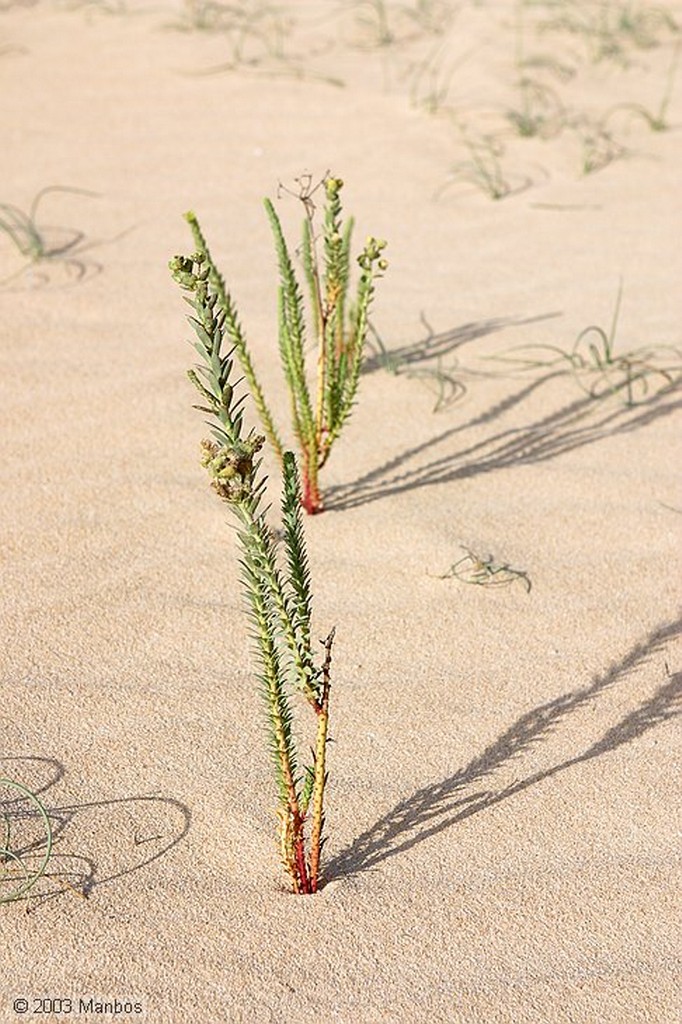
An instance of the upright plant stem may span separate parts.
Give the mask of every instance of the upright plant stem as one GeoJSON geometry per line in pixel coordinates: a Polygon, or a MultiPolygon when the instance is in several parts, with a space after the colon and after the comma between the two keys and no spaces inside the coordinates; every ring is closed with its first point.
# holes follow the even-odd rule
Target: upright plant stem
{"type": "Polygon", "coordinates": [[[184,216],[190,227],[197,250],[202,253],[210,271],[212,283],[218,303],[224,314],[227,333],[238,356],[267,437],[280,463],[284,454],[284,448],[253,366],[245,336],[238,317],[234,302],[214,261],[202,232],[196,215],[190,211],[184,216]]]}
{"type": "Polygon", "coordinates": [[[318,477],[319,473],[318,454],[316,450],[311,452],[304,452],[304,476],[302,500],[303,509],[310,515],[314,515],[323,511],[322,500],[319,488],[318,477]]]}
{"type": "Polygon", "coordinates": [[[326,749],[328,736],[331,653],[335,632],[333,628],[324,642],[325,656],[322,672],[322,690],[319,703],[315,705],[318,721],[314,768],[314,778],[312,800],[312,817],[310,843],[310,886],[313,893],[318,890],[320,857],[322,844],[322,833],[324,822],[324,794],[326,782],[326,749]]]}

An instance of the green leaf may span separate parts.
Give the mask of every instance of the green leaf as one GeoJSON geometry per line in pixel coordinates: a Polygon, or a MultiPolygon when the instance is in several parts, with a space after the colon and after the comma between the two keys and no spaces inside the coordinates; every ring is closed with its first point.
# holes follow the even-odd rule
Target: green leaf
{"type": "Polygon", "coordinates": [[[305,329],[302,297],[277,214],[271,201],[267,198],[264,203],[274,237],[280,276],[279,324],[280,350],[283,367],[291,391],[292,401],[295,405],[303,445],[311,454],[315,449],[315,427],[305,369],[305,329]]]}
{"type": "Polygon", "coordinates": [[[282,515],[283,537],[288,569],[287,586],[291,599],[292,610],[290,614],[295,642],[294,655],[298,684],[309,698],[316,699],[316,672],[311,647],[310,630],[312,603],[310,572],[302,520],[300,480],[294,454],[286,451],[283,466],[284,481],[282,499],[282,515]]]}

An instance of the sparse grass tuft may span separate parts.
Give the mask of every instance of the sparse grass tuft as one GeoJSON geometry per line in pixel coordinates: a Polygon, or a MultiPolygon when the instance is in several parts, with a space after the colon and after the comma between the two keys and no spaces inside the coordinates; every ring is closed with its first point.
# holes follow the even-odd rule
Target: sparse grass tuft
{"type": "Polygon", "coordinates": [[[657,109],[652,111],[637,103],[621,103],[611,108],[602,119],[604,126],[617,115],[622,113],[644,121],[653,132],[662,132],[671,128],[667,118],[667,114],[673,94],[675,79],[682,49],[682,44],[678,43],[674,49],[668,71],[666,75],[662,97],[657,109]]]}
{"type": "Polygon", "coordinates": [[[492,555],[483,558],[462,545],[465,554],[453,564],[446,573],[438,577],[439,579],[455,578],[465,583],[488,587],[495,587],[506,586],[518,581],[522,583],[528,594],[532,588],[531,581],[526,571],[512,568],[509,564],[497,562],[492,555]]]}
{"type": "Polygon", "coordinates": [[[629,64],[632,50],[644,50],[654,48],[677,33],[679,29],[672,15],[663,7],[636,0],[562,0],[556,5],[558,13],[544,22],[542,26],[545,30],[564,32],[573,36],[582,42],[587,59],[593,63],[612,61],[625,66],[629,64]]]}
{"type": "Polygon", "coordinates": [[[521,192],[530,186],[531,180],[526,176],[515,175],[514,180],[503,166],[502,158],[505,154],[505,145],[499,137],[489,134],[474,134],[464,123],[455,118],[454,123],[459,135],[460,140],[468,154],[468,158],[453,165],[450,178],[436,192],[437,198],[456,183],[468,183],[491,199],[496,201],[521,192]]]}
{"type": "Polygon", "coordinates": [[[517,85],[519,97],[519,106],[507,111],[507,118],[517,134],[523,138],[539,137],[549,139],[560,133],[566,122],[566,110],[556,90],[534,78],[524,75],[519,78],[517,85]]]}
{"type": "Polygon", "coordinates": [[[482,135],[474,137],[460,123],[459,128],[461,140],[469,154],[469,158],[456,164],[452,169],[453,179],[471,183],[490,198],[494,200],[502,199],[511,193],[512,187],[503,170],[501,159],[505,151],[501,141],[490,135],[482,135]]]}
{"type": "Polygon", "coordinates": [[[595,120],[586,116],[580,116],[573,119],[570,126],[578,138],[581,149],[581,173],[586,176],[601,171],[615,161],[621,159],[627,155],[628,151],[624,144],[616,138],[613,131],[603,119],[595,120]]]}
{"type": "Polygon", "coordinates": [[[10,240],[27,263],[2,283],[6,283],[24,273],[28,267],[59,262],[79,280],[87,273],[88,263],[82,259],[84,234],[78,230],[44,225],[38,220],[38,212],[45,196],[56,193],[72,194],[93,197],[95,193],[81,189],[62,186],[47,186],[37,193],[26,213],[14,204],[0,203],[0,229],[10,240]]]}
{"type": "Polygon", "coordinates": [[[265,0],[242,0],[229,4],[196,0],[186,0],[184,15],[176,27],[184,31],[200,31],[221,34],[225,39],[229,59],[215,66],[202,69],[198,74],[209,75],[227,72],[244,72],[262,75],[318,81],[341,88],[345,83],[337,77],[308,68],[301,59],[292,55],[288,45],[292,37],[296,23],[281,5],[269,3],[265,0]]]}
{"type": "Polygon", "coordinates": [[[432,411],[438,413],[451,406],[466,394],[466,387],[456,374],[457,364],[446,366],[441,355],[436,356],[436,366],[411,366],[408,357],[387,349],[377,330],[370,323],[367,346],[374,367],[383,369],[395,376],[403,375],[410,379],[420,380],[437,396],[432,411]]]}
{"type": "Polygon", "coordinates": [[[415,0],[392,5],[383,0],[350,0],[350,6],[356,10],[355,19],[361,35],[358,45],[368,49],[378,49],[409,42],[422,37],[441,35],[449,25],[454,15],[451,5],[443,0],[415,0]]]}
{"type": "Polygon", "coordinates": [[[436,47],[424,57],[410,64],[404,77],[409,81],[409,93],[412,106],[434,116],[447,108],[453,77],[460,66],[469,57],[468,53],[457,61],[447,61],[447,50],[439,42],[436,47]]]}
{"type": "Polygon", "coordinates": [[[46,871],[52,850],[52,829],[48,815],[42,803],[33,792],[23,785],[3,777],[0,781],[0,904],[15,901],[29,893],[46,871]]]}
{"type": "Polygon", "coordinates": [[[524,370],[555,368],[563,369],[572,374],[577,384],[590,398],[599,399],[609,396],[620,396],[629,407],[646,401],[679,382],[682,377],[682,351],[672,346],[648,346],[619,353],[614,350],[622,297],[622,282],[619,287],[611,324],[608,330],[598,325],[591,325],[581,331],[570,350],[552,345],[518,346],[493,359],[513,364],[524,370]]]}
{"type": "Polygon", "coordinates": [[[551,70],[559,77],[564,77],[565,73],[560,64],[551,57],[537,56],[530,59],[526,57],[524,6],[523,0],[518,0],[516,12],[516,55],[515,59],[516,79],[516,86],[519,97],[519,105],[507,111],[507,118],[518,135],[524,138],[536,137],[549,138],[559,133],[564,125],[566,112],[557,91],[529,73],[531,67],[535,73],[542,68],[551,70]]]}

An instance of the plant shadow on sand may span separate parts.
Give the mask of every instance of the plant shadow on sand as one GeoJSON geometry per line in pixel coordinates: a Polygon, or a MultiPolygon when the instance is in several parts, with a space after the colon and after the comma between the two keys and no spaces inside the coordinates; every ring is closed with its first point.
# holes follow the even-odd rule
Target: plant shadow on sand
{"type": "Polygon", "coordinates": [[[486,810],[566,770],[615,750],[638,739],[650,730],[682,713],[682,672],[672,674],[656,691],[582,752],[542,770],[534,772],[504,788],[467,791],[550,736],[565,719],[587,706],[646,662],[682,631],[682,617],[658,627],[601,675],[594,677],[590,684],[540,705],[523,715],[467,766],[444,779],[423,788],[397,804],[328,863],[326,874],[329,881],[373,869],[383,861],[403,853],[471,816],[486,810]]]}
{"type": "MultiPolygon", "coordinates": [[[[640,404],[626,406],[613,397],[593,398],[582,393],[576,399],[524,426],[501,429],[452,451],[449,443],[459,435],[494,424],[508,414],[521,411],[542,389],[566,375],[560,370],[549,370],[522,385],[515,391],[474,418],[439,432],[427,440],[404,451],[350,483],[330,487],[326,492],[325,509],[339,511],[361,506],[393,495],[504,469],[544,462],[617,434],[639,429],[682,408],[678,385],[674,382],[640,404]]],[[[451,351],[467,341],[520,321],[486,321],[480,325],[470,325],[434,336],[440,347],[435,352],[451,351]]],[[[413,362],[430,358],[427,339],[427,354],[423,342],[399,350],[407,360],[414,351],[413,362]]],[[[369,369],[375,367],[370,356],[369,369]]]]}
{"type": "MultiPolygon", "coordinates": [[[[190,830],[191,815],[188,807],[177,799],[161,796],[145,795],[62,805],[48,801],[47,796],[64,778],[67,769],[56,759],[34,756],[0,758],[1,773],[18,777],[39,797],[46,811],[52,831],[53,848],[46,872],[36,885],[21,898],[29,912],[49,899],[68,893],[87,898],[98,888],[148,866],[168,853],[184,839],[190,830]],[[97,855],[73,852],[96,833],[99,839],[97,855]],[[95,816],[95,821],[87,824],[89,816],[95,816]]],[[[24,827],[26,834],[25,845],[15,851],[25,865],[42,856],[42,839],[37,839],[31,829],[30,813],[15,800],[4,806],[0,803],[0,815],[12,824],[15,832],[24,827]]]]}

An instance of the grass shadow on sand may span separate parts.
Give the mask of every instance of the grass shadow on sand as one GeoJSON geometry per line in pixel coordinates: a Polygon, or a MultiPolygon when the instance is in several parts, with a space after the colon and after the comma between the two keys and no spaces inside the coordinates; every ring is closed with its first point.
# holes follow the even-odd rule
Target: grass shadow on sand
{"type": "MultiPolygon", "coordinates": [[[[64,779],[66,768],[54,759],[34,756],[0,758],[0,766],[6,766],[40,798],[46,810],[52,830],[53,848],[47,870],[36,886],[22,898],[30,911],[51,898],[70,893],[86,898],[97,888],[140,870],[163,857],[183,840],[190,830],[191,812],[185,804],[171,797],[145,795],[64,805],[48,802],[45,795],[64,779]],[[95,855],[73,852],[87,843],[91,836],[96,836],[98,851],[95,855]],[[88,824],[88,818],[94,815],[96,819],[88,824]]],[[[26,847],[15,851],[22,860],[28,861],[41,855],[40,845],[28,839],[26,847]]],[[[8,818],[16,817],[13,832],[21,830],[23,810],[0,807],[8,818]]]]}
{"type": "Polygon", "coordinates": [[[572,451],[598,442],[608,437],[639,429],[682,408],[678,387],[672,384],[644,403],[629,407],[611,399],[596,399],[584,395],[522,427],[502,429],[454,451],[448,443],[459,434],[492,424],[517,407],[521,408],[543,387],[562,376],[561,371],[550,371],[523,386],[475,418],[448,429],[405,451],[350,483],[328,488],[325,509],[337,511],[358,507],[387,497],[416,489],[444,484],[490,472],[546,462],[572,451]],[[445,451],[440,455],[434,454],[444,447],[445,451]]]}
{"type": "Polygon", "coordinates": [[[650,730],[682,713],[682,673],[675,673],[649,697],[583,751],[546,769],[532,773],[503,789],[485,788],[468,794],[467,789],[479,785],[501,767],[520,757],[533,746],[544,741],[572,714],[587,706],[646,662],[682,631],[682,617],[659,627],[630,649],[622,659],[584,687],[567,693],[524,714],[467,766],[442,780],[424,787],[396,805],[327,864],[326,873],[327,880],[356,874],[373,869],[383,861],[407,851],[464,820],[553,777],[559,773],[635,741],[650,730]]]}
{"type": "Polygon", "coordinates": [[[377,335],[374,334],[375,343],[373,352],[371,338],[368,347],[371,352],[364,358],[361,371],[363,375],[371,374],[382,368],[390,368],[410,370],[422,368],[429,363],[450,355],[465,344],[511,327],[518,327],[560,317],[562,313],[554,312],[524,318],[502,317],[468,323],[439,332],[435,332],[423,312],[419,316],[426,333],[423,337],[414,342],[391,349],[377,350],[377,335]]]}

